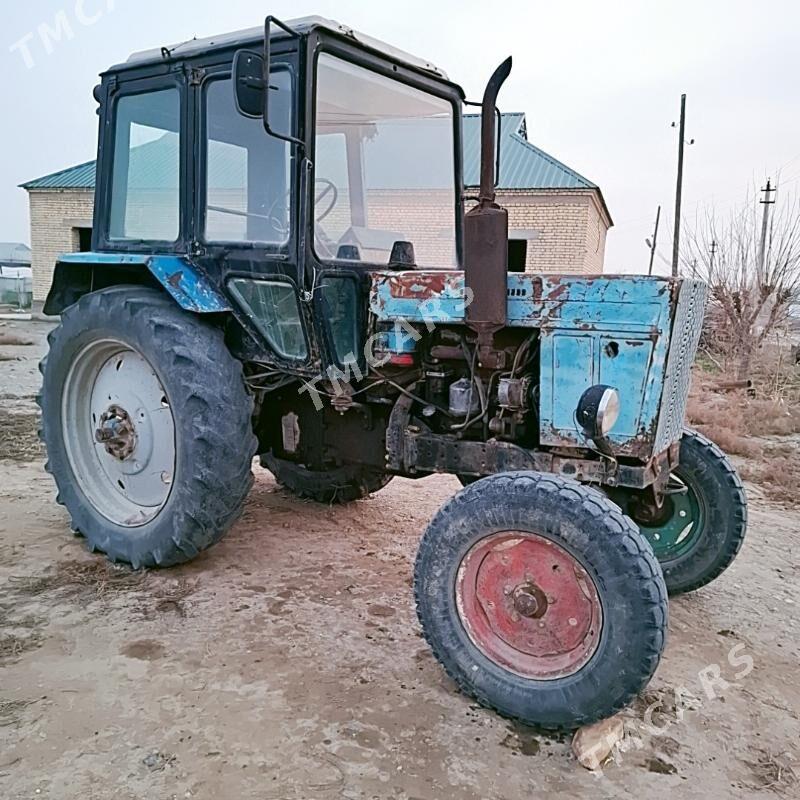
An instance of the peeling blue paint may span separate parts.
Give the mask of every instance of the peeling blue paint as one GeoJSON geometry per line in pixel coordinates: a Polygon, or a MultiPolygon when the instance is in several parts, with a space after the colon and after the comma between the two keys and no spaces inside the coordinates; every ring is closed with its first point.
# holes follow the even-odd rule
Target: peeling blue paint
{"type": "Polygon", "coordinates": [[[82,252],[61,255],[58,260],[62,263],[75,264],[117,265],[138,265],[147,268],[159,281],[182,308],[197,313],[214,313],[232,310],[229,303],[217,288],[210,282],[190,259],[182,256],[168,255],[82,252]]]}
{"type": "Polygon", "coordinates": [[[377,331],[377,343],[380,349],[386,350],[391,353],[413,353],[416,351],[417,341],[406,331],[399,327],[386,330],[377,331]]]}
{"type": "MultiPolygon", "coordinates": [[[[660,414],[675,413],[673,408],[661,408],[669,343],[681,282],[667,278],[638,276],[587,276],[508,274],[507,326],[540,329],[540,442],[547,446],[586,447],[587,442],[575,419],[576,404],[587,387],[601,382],[619,389],[621,403],[620,416],[610,436],[617,453],[647,458],[652,454],[660,414]]],[[[432,322],[464,325],[465,312],[463,272],[445,273],[373,273],[369,309],[381,323],[404,319],[411,323],[432,322]]],[[[693,360],[694,348],[684,356],[693,360]]]]}

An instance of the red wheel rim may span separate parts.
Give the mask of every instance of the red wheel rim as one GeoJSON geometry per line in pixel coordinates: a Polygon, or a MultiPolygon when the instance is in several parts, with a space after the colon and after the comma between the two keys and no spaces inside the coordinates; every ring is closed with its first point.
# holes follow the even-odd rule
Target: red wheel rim
{"type": "Polygon", "coordinates": [[[558,544],[538,534],[516,531],[506,531],[493,534],[481,540],[470,549],[459,566],[456,583],[456,597],[458,612],[465,629],[476,647],[492,661],[523,677],[542,680],[563,677],[576,673],[588,662],[598,647],[602,628],[602,608],[596,586],[578,560],[558,544]]]}

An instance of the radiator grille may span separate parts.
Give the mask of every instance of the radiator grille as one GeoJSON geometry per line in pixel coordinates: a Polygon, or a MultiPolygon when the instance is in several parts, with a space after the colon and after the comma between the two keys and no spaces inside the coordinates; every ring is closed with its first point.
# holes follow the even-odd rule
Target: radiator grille
{"type": "Polygon", "coordinates": [[[703,322],[707,292],[706,284],[700,281],[684,280],[681,284],[672,330],[654,448],[654,453],[660,453],[681,437],[683,428],[692,367],[700,336],[703,322]]]}

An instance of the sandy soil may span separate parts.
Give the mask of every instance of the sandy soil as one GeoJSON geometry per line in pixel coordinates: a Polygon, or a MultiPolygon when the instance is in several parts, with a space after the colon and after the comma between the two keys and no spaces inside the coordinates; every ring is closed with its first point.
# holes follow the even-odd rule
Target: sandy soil
{"type": "Polygon", "coordinates": [[[182,568],[141,573],[111,567],[72,536],[37,447],[29,441],[37,422],[31,399],[39,379],[34,364],[44,350],[45,324],[26,326],[34,345],[0,348],[20,361],[0,361],[1,428],[7,432],[12,416],[16,433],[2,436],[0,468],[0,798],[260,798],[396,798],[515,798],[526,796],[623,798],[800,797],[800,715],[798,586],[800,554],[797,513],[769,506],[755,493],[749,539],[735,565],[712,586],[671,602],[670,638],[663,662],[646,694],[626,714],[626,750],[597,777],[576,765],[568,739],[552,739],[504,720],[460,694],[434,661],[419,633],[409,587],[416,541],[433,513],[459,486],[450,476],[414,482],[397,478],[378,495],[345,507],[329,508],[300,501],[281,491],[261,469],[243,517],[221,544],[182,568]]]}

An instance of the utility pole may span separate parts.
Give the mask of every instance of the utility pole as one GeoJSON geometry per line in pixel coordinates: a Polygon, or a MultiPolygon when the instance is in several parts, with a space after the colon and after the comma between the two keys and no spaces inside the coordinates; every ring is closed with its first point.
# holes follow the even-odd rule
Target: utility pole
{"type": "Polygon", "coordinates": [[[771,193],[776,192],[771,186],[770,178],[765,186],[762,190],[765,198],[759,201],[764,207],[763,212],[761,237],[759,255],[759,270],[758,274],[761,282],[765,275],[766,253],[766,245],[768,225],[769,206],[775,203],[775,200],[770,198],[771,193]]]}
{"type": "Polygon", "coordinates": [[[717,248],[717,244],[715,240],[712,240],[710,247],[710,262],[709,273],[713,273],[715,255],[717,248]]]}
{"type": "MultiPolygon", "coordinates": [[[[674,232],[672,267],[672,274],[675,278],[678,274],[680,229],[681,221],[681,201],[683,177],[683,166],[685,126],[685,117],[686,95],[682,93],[681,100],[678,152],[678,164],[675,207],[674,232]]],[[[693,144],[695,140],[691,139],[689,144],[693,144]]],[[[673,121],[672,125],[674,128],[675,124],[673,121]]]]}
{"type": "Polygon", "coordinates": [[[657,213],[654,228],[653,238],[650,244],[650,258],[649,262],[648,275],[652,275],[653,266],[656,247],[661,207],[660,204],[657,208],[657,213]]]}

